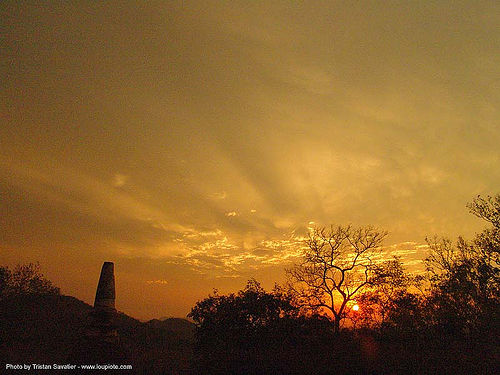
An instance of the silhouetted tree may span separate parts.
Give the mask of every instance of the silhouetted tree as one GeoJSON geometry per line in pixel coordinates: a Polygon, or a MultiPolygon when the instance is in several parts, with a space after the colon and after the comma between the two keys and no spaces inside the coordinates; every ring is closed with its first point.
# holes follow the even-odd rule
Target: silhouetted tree
{"type": "Polygon", "coordinates": [[[50,280],[48,280],[41,272],[39,263],[30,263],[22,265],[17,265],[12,271],[7,267],[0,267],[0,297],[5,297],[13,295],[24,295],[47,294],[60,294],[59,288],[55,287],[50,280]]]}
{"type": "Polygon", "coordinates": [[[235,328],[240,329],[248,327],[266,326],[271,324],[281,317],[288,316],[295,313],[297,309],[292,305],[289,298],[287,297],[277,288],[272,293],[267,293],[256,280],[250,279],[245,288],[236,294],[220,295],[215,289],[214,294],[204,300],[197,303],[192,309],[188,316],[193,319],[199,329],[212,329],[212,326],[222,326],[227,329],[235,328]]]}
{"type": "Polygon", "coordinates": [[[500,194],[494,198],[490,197],[484,198],[478,197],[468,206],[472,213],[479,217],[484,219],[493,225],[477,235],[474,241],[467,241],[460,237],[455,245],[448,239],[438,239],[428,240],[430,250],[430,254],[426,260],[427,267],[431,284],[430,295],[427,300],[430,322],[434,326],[443,328],[450,332],[468,334],[475,332],[487,330],[492,327],[491,323],[499,318],[500,290],[499,246],[500,240],[500,194]]]}
{"type": "Polygon", "coordinates": [[[287,271],[289,279],[289,289],[300,305],[332,316],[334,332],[338,333],[340,329],[340,323],[345,317],[346,310],[350,301],[365,288],[380,280],[373,256],[380,252],[380,246],[387,233],[370,227],[356,228],[349,226],[332,227],[328,228],[317,228],[311,231],[306,242],[308,246],[304,249],[302,262],[287,271]]]}
{"type": "Polygon", "coordinates": [[[0,298],[2,297],[9,286],[11,277],[11,271],[6,267],[0,266],[0,298]]]}
{"type": "Polygon", "coordinates": [[[472,202],[466,205],[472,213],[478,217],[483,219],[492,224],[494,228],[500,228],[500,194],[498,194],[493,197],[489,196],[485,198],[480,196],[476,197],[472,202]]]}
{"type": "Polygon", "coordinates": [[[196,323],[196,348],[198,372],[204,374],[352,374],[362,373],[359,345],[349,332],[345,332],[341,335],[335,337],[331,329],[331,321],[320,315],[304,316],[298,314],[298,309],[288,295],[278,288],[268,293],[256,281],[251,280],[244,289],[235,294],[223,295],[215,293],[194,306],[189,315],[196,323]]]}
{"type": "Polygon", "coordinates": [[[484,220],[492,224],[492,227],[486,229],[477,235],[474,241],[477,248],[481,250],[488,266],[497,269],[500,267],[500,194],[498,194],[494,197],[488,196],[485,199],[479,196],[471,203],[467,205],[471,213],[484,220]]]}
{"type": "Polygon", "coordinates": [[[386,327],[394,324],[394,317],[404,300],[409,299],[420,300],[420,297],[409,292],[410,287],[414,287],[418,290],[421,280],[421,276],[414,276],[406,272],[399,257],[393,257],[393,259],[385,261],[374,266],[374,272],[371,284],[369,289],[361,294],[356,298],[356,302],[359,307],[358,311],[351,311],[349,318],[354,322],[356,327],[375,328],[379,328],[386,327]]]}
{"type": "Polygon", "coordinates": [[[280,346],[276,332],[281,319],[294,315],[297,309],[291,304],[289,299],[277,289],[271,293],[267,293],[256,280],[250,280],[244,289],[235,294],[219,295],[217,291],[194,306],[188,316],[193,319],[196,325],[195,334],[196,338],[199,369],[201,373],[248,373],[253,368],[260,368],[263,362],[263,358],[267,356],[266,351],[280,346]]]}

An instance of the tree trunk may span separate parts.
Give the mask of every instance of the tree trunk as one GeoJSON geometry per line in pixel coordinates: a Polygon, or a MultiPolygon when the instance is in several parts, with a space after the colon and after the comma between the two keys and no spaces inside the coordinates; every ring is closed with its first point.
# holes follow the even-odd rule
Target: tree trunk
{"type": "Polygon", "coordinates": [[[340,319],[337,317],[335,317],[334,320],[334,333],[337,334],[339,333],[340,329],[340,319]]]}

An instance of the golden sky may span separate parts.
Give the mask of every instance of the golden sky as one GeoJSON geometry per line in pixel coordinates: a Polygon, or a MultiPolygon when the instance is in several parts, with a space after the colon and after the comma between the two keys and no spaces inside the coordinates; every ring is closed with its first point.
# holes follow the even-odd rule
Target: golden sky
{"type": "Polygon", "coordinates": [[[249,277],[256,277],[268,288],[284,277],[283,269],[295,259],[307,226],[337,224],[373,225],[388,231],[387,252],[405,255],[408,265],[424,255],[426,235],[471,236],[484,226],[464,206],[478,194],[498,194],[500,185],[500,2],[491,1],[155,1],[1,2],[0,192],[0,264],[12,266],[19,262],[39,261],[45,274],[67,293],[92,304],[102,261],[115,261],[118,309],[136,317],[185,316],[196,301],[205,297],[214,287],[223,292],[239,290],[249,277]]]}

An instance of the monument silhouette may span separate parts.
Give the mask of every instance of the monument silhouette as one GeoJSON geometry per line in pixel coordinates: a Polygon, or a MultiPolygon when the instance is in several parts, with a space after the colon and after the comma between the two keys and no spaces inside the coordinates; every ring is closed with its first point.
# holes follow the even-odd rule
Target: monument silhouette
{"type": "Polygon", "coordinates": [[[94,309],[91,315],[91,323],[87,333],[87,335],[96,340],[112,344],[116,344],[119,342],[119,338],[114,321],[116,316],[115,301],[115,290],[114,267],[114,263],[105,261],[102,267],[96,293],[94,304],[94,309]]]}
{"type": "Polygon", "coordinates": [[[119,364],[124,364],[129,362],[130,356],[128,356],[125,349],[120,342],[116,323],[116,319],[118,314],[115,307],[115,289],[114,266],[114,262],[104,262],[101,271],[97,287],[93,310],[90,312],[87,323],[87,327],[84,334],[76,340],[75,344],[71,351],[68,360],[72,363],[89,364],[102,364],[106,363],[119,364]]]}

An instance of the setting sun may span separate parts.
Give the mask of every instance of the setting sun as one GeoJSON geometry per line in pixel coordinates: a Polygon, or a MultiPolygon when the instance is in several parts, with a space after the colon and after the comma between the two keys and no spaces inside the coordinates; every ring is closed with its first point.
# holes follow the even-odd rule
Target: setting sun
{"type": "Polygon", "coordinates": [[[359,309],[359,305],[355,304],[352,308],[354,311],[358,311],[359,309]]]}

